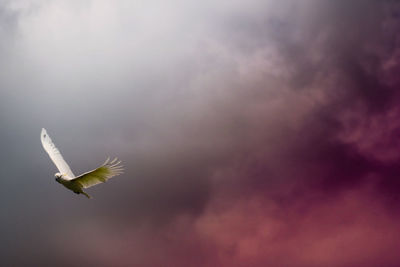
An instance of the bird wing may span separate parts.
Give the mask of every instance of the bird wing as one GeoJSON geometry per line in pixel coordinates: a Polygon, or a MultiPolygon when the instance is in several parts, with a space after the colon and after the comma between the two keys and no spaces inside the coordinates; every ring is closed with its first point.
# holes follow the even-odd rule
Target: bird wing
{"type": "Polygon", "coordinates": [[[105,182],[112,177],[122,174],[123,169],[121,164],[121,161],[117,161],[117,158],[111,161],[110,162],[109,157],[101,166],[91,171],[85,173],[71,180],[71,181],[80,183],[83,188],[88,188],[98,184],[101,183],[105,182]]]}
{"type": "Polygon", "coordinates": [[[61,174],[67,174],[67,175],[66,179],[71,179],[75,177],[70,168],[66,162],[63,158],[60,152],[54,144],[44,128],[42,128],[41,135],[41,141],[43,146],[45,150],[49,155],[51,159],[54,163],[58,169],[61,174]]]}

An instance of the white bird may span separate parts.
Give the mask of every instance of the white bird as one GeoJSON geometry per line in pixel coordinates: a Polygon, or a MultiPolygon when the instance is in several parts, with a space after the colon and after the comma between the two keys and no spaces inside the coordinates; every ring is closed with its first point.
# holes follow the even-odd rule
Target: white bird
{"type": "Polygon", "coordinates": [[[55,175],[55,180],[59,183],[63,185],[77,194],[82,194],[89,198],[92,198],[82,189],[88,188],[101,183],[105,182],[112,177],[122,174],[123,169],[120,161],[116,158],[110,162],[109,158],[99,167],[91,171],[82,174],[78,176],[75,176],[66,162],[63,158],[60,152],[56,147],[49,136],[44,128],[42,128],[41,135],[41,141],[43,146],[45,150],[49,155],[51,159],[59,170],[55,175]]]}

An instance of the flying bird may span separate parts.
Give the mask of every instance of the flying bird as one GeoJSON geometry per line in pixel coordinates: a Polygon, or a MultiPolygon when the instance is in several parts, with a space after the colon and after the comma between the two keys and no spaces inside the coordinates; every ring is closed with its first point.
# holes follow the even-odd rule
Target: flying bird
{"type": "Polygon", "coordinates": [[[49,155],[51,159],[59,170],[59,172],[55,173],[56,181],[72,191],[77,194],[84,194],[87,198],[91,198],[91,196],[82,190],[104,182],[105,182],[112,177],[122,174],[123,169],[120,161],[116,158],[111,161],[109,158],[99,167],[91,171],[82,174],[78,176],[75,176],[66,162],[63,158],[60,152],[54,144],[44,128],[42,128],[41,135],[41,141],[43,146],[45,150],[49,155]]]}

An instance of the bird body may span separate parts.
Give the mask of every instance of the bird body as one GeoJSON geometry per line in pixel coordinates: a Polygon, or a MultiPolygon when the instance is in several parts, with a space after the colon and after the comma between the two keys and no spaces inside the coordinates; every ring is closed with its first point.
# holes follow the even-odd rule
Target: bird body
{"type": "Polygon", "coordinates": [[[83,191],[82,186],[77,182],[72,179],[72,180],[65,179],[62,177],[58,177],[57,176],[56,181],[75,193],[79,194],[83,194],[89,198],[91,198],[91,196],[87,194],[87,193],[83,191]]]}
{"type": "Polygon", "coordinates": [[[88,198],[91,198],[83,189],[91,187],[100,183],[104,183],[109,179],[122,173],[123,169],[120,161],[116,158],[110,162],[109,158],[99,167],[91,171],[82,174],[78,176],[75,176],[66,162],[63,158],[60,152],[56,147],[48,135],[46,130],[42,127],[41,136],[41,140],[43,147],[57,167],[59,172],[55,174],[56,181],[75,193],[84,195],[88,198]]]}

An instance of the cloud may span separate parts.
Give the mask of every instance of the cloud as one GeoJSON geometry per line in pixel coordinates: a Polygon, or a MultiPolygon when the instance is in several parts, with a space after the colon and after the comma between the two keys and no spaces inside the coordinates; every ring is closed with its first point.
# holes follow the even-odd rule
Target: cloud
{"type": "Polygon", "coordinates": [[[317,196],[313,195],[285,206],[280,203],[252,197],[236,201],[227,207],[214,207],[196,222],[196,230],[211,243],[215,244],[217,257],[221,266],[237,266],[250,265],[255,266],[276,265],[299,266],[346,266],[353,265],[376,266],[383,264],[390,266],[399,261],[394,251],[400,246],[396,238],[399,234],[397,230],[398,222],[385,212],[385,208],[376,203],[367,190],[361,190],[345,192],[332,199],[322,200],[317,196]]]}
{"type": "Polygon", "coordinates": [[[4,166],[4,175],[1,207],[12,212],[2,217],[3,235],[8,242],[4,263],[51,265],[62,262],[68,267],[83,262],[100,266],[123,266],[135,264],[142,266],[255,266],[276,265],[299,266],[395,266],[397,262],[398,217],[395,211],[399,206],[398,187],[398,112],[399,5],[392,1],[258,1],[231,1],[228,5],[220,1],[173,1],[167,5],[156,0],[144,3],[128,1],[29,1],[1,2],[0,54],[5,56],[0,65],[5,71],[0,74],[0,138],[4,153],[0,156],[4,166]],[[93,190],[94,202],[85,202],[51,182],[52,166],[39,144],[40,128],[45,126],[75,173],[87,171],[114,154],[124,161],[127,170],[125,175],[93,190]],[[64,252],[66,247],[75,252],[77,262],[72,262],[64,252]],[[39,229],[29,226],[28,222],[46,226],[39,229]],[[17,258],[21,250],[26,251],[24,259],[17,258]]]}

